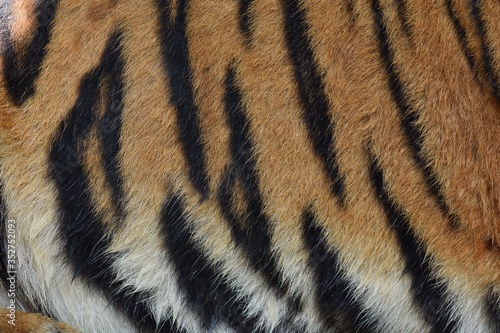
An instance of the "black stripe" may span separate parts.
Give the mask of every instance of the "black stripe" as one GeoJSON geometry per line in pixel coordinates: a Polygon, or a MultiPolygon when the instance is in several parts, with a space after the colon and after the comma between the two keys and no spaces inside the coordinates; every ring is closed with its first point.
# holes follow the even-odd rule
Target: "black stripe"
{"type": "Polygon", "coordinates": [[[236,75],[233,67],[229,66],[226,74],[225,87],[225,110],[230,130],[231,167],[219,189],[218,196],[220,206],[224,217],[229,223],[234,241],[237,245],[242,247],[247,254],[251,264],[257,270],[263,273],[268,280],[269,284],[284,294],[285,292],[282,285],[275,260],[271,250],[271,233],[269,220],[263,210],[263,199],[260,193],[256,162],[254,157],[253,144],[250,132],[250,125],[245,115],[242,93],[236,81],[236,75]],[[232,211],[232,191],[237,180],[242,186],[246,207],[246,211],[241,218],[232,211]]]}
{"type": "Polygon", "coordinates": [[[488,80],[492,90],[496,97],[500,100],[500,88],[499,79],[496,72],[494,66],[493,51],[491,46],[488,42],[487,32],[487,28],[485,23],[483,20],[480,6],[481,4],[481,0],[471,0],[471,13],[476,23],[476,27],[481,41],[483,64],[485,70],[487,75],[488,80]]]}
{"type": "Polygon", "coordinates": [[[3,183],[0,179],[0,278],[1,282],[6,290],[9,290],[9,281],[7,280],[8,276],[7,261],[7,232],[7,210],[6,205],[3,194],[4,194],[4,188],[3,183]]]}
{"type": "Polygon", "coordinates": [[[354,18],[355,1],[356,0],[346,0],[346,6],[347,12],[352,20],[353,16],[354,18]]]}
{"type": "Polygon", "coordinates": [[[51,36],[52,24],[59,4],[59,0],[47,0],[45,1],[37,1],[35,12],[34,36],[28,46],[20,53],[16,51],[15,46],[10,39],[10,32],[6,32],[9,36],[5,42],[5,49],[3,54],[4,64],[3,69],[7,90],[13,102],[17,105],[21,105],[30,97],[35,93],[35,82],[39,75],[42,63],[46,53],[46,47],[50,40],[51,36]]]}
{"type": "Polygon", "coordinates": [[[161,217],[161,224],[164,235],[165,245],[172,261],[177,271],[177,279],[180,286],[185,292],[187,299],[193,306],[193,310],[201,316],[206,330],[210,331],[221,321],[225,322],[240,332],[254,332],[256,325],[255,318],[249,318],[244,314],[247,303],[244,297],[236,293],[210,263],[208,259],[198,247],[185,215],[184,203],[181,197],[177,195],[166,198],[161,217]]]}
{"type": "Polygon", "coordinates": [[[410,275],[412,283],[412,290],[415,304],[421,309],[427,322],[432,326],[431,332],[436,333],[448,333],[455,332],[457,324],[455,320],[452,316],[452,311],[446,296],[447,284],[442,280],[435,277],[431,263],[431,259],[427,254],[424,243],[418,239],[411,227],[410,222],[406,214],[400,209],[400,205],[391,198],[387,190],[383,173],[375,157],[370,155],[370,176],[371,184],[375,191],[376,197],[379,201],[386,215],[390,228],[395,232],[405,263],[405,271],[410,275]]]}
{"type": "Polygon", "coordinates": [[[239,6],[238,10],[239,20],[239,26],[242,33],[245,39],[245,45],[250,46],[252,42],[253,33],[252,28],[252,17],[251,8],[254,0],[239,0],[239,6]]]}
{"type": "Polygon", "coordinates": [[[467,38],[465,29],[457,16],[454,9],[452,0],[446,0],[447,13],[451,20],[461,49],[467,61],[469,67],[474,73],[474,57],[472,52],[467,44],[467,38]]]}
{"type": "Polygon", "coordinates": [[[160,13],[160,32],[164,67],[170,83],[170,99],[177,111],[177,119],[179,134],[189,166],[189,172],[190,178],[195,187],[204,197],[208,196],[209,188],[204,149],[200,130],[198,108],[194,100],[194,92],[192,80],[192,74],[189,62],[187,29],[187,20],[188,0],[177,0],[177,11],[172,23],[172,5],[170,0],[156,0],[160,13]]]}
{"type": "Polygon", "coordinates": [[[398,16],[401,22],[403,32],[407,38],[411,37],[412,33],[412,27],[409,21],[408,16],[408,12],[407,5],[405,0],[395,0],[398,16]]]}
{"type": "Polygon", "coordinates": [[[459,224],[458,216],[453,213],[447,204],[440,184],[437,176],[431,166],[431,161],[425,157],[422,151],[424,138],[422,130],[417,123],[419,115],[419,110],[414,110],[407,99],[405,90],[402,83],[399,78],[394,61],[394,54],[389,43],[388,34],[381,7],[378,0],[372,0],[372,9],[374,14],[375,28],[378,35],[380,55],[385,66],[386,73],[388,77],[389,87],[393,98],[400,112],[401,121],[405,136],[412,152],[412,156],[417,165],[422,171],[427,188],[436,201],[445,217],[450,221],[450,225],[455,229],[459,224]]]}
{"type": "Polygon", "coordinates": [[[106,83],[106,90],[105,94],[106,109],[104,114],[99,123],[99,135],[102,146],[102,155],[106,179],[110,186],[113,194],[112,198],[115,209],[119,216],[123,216],[124,204],[123,185],[122,174],[120,169],[118,156],[120,149],[120,136],[122,124],[122,120],[124,89],[123,79],[124,63],[121,44],[118,44],[111,52],[104,79],[106,83]]]}
{"type": "MultiPolygon", "coordinates": [[[[86,141],[91,129],[97,119],[96,112],[100,85],[104,76],[111,71],[116,69],[116,62],[118,58],[115,53],[119,50],[120,36],[117,32],[109,39],[99,66],[85,75],[81,83],[77,100],[66,118],[60,125],[49,154],[50,167],[50,175],[57,187],[60,215],[60,236],[65,242],[64,246],[68,260],[75,270],[75,275],[87,280],[95,287],[101,290],[110,298],[110,302],[125,313],[141,329],[148,332],[153,331],[157,324],[149,310],[143,302],[150,297],[144,293],[135,293],[130,290],[123,289],[123,284],[118,278],[111,267],[114,256],[107,253],[111,242],[110,236],[106,234],[101,222],[101,218],[92,205],[88,177],[85,172],[82,160],[86,141]],[[67,151],[72,152],[72,159],[68,159],[67,151]]],[[[165,323],[164,332],[173,332],[173,324],[165,323]]]]}
{"type": "Polygon", "coordinates": [[[500,294],[494,291],[495,290],[490,290],[488,293],[486,303],[488,312],[494,333],[500,333],[500,294]]]}
{"type": "Polygon", "coordinates": [[[340,174],[337,158],[337,154],[334,148],[334,128],[329,111],[329,102],[326,94],[322,76],[318,67],[308,34],[308,26],[305,12],[299,5],[298,0],[282,0],[285,16],[285,30],[288,53],[293,65],[295,78],[297,82],[300,101],[303,109],[306,125],[316,153],[321,159],[332,186],[332,192],[342,206],[345,202],[345,193],[344,176],[340,174]]]}
{"type": "Polygon", "coordinates": [[[368,316],[361,303],[354,298],[355,293],[351,286],[349,281],[344,277],[345,272],[342,270],[337,251],[330,247],[326,242],[323,230],[318,224],[316,217],[312,211],[308,209],[303,213],[303,234],[304,242],[310,254],[309,262],[314,271],[316,278],[316,293],[317,305],[322,316],[329,327],[338,327],[343,324],[345,330],[350,332],[362,330],[363,332],[374,331],[373,320],[368,316]]]}

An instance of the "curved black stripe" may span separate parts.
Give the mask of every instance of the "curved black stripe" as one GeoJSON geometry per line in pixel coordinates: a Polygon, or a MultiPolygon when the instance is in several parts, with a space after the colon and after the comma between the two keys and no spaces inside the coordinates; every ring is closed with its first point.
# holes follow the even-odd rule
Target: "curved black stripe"
{"type": "Polygon", "coordinates": [[[209,188],[204,149],[200,130],[198,108],[194,100],[194,90],[192,80],[192,74],[189,62],[187,29],[187,20],[188,0],[178,0],[176,16],[172,15],[172,5],[170,0],[156,0],[160,13],[160,23],[161,27],[160,34],[164,67],[170,84],[170,99],[177,111],[177,119],[179,134],[184,150],[185,156],[188,162],[190,178],[195,187],[204,197],[208,196],[209,188]]]}
{"type": "Polygon", "coordinates": [[[437,176],[431,166],[431,162],[422,152],[424,137],[422,130],[417,123],[419,115],[419,110],[414,110],[412,106],[407,99],[405,90],[402,83],[399,78],[394,60],[394,54],[389,43],[389,39],[386,26],[383,15],[382,9],[378,0],[371,0],[375,23],[375,29],[378,35],[380,55],[385,66],[389,87],[393,98],[400,112],[401,121],[405,136],[412,152],[412,156],[417,165],[422,171],[426,185],[430,193],[435,199],[441,211],[450,222],[450,225],[454,228],[458,226],[459,222],[458,216],[453,213],[447,203],[437,176]]]}
{"type": "Polygon", "coordinates": [[[178,274],[177,279],[179,284],[184,291],[189,302],[193,306],[193,310],[201,316],[206,330],[209,332],[221,321],[225,322],[239,332],[254,332],[256,328],[255,318],[250,318],[245,315],[245,309],[247,305],[247,300],[236,292],[215,269],[208,259],[198,247],[185,215],[184,203],[181,197],[177,195],[166,198],[161,217],[161,224],[166,246],[178,274]]]}
{"type": "Polygon", "coordinates": [[[252,19],[251,8],[254,0],[239,0],[239,6],[238,10],[239,20],[239,26],[242,33],[245,39],[245,45],[250,46],[252,42],[252,37],[253,33],[252,28],[252,19]]]}
{"type": "Polygon", "coordinates": [[[469,67],[474,73],[474,58],[473,53],[467,44],[467,38],[465,29],[458,18],[455,12],[453,5],[452,0],[446,0],[447,13],[451,20],[461,49],[467,61],[469,67]]]}
{"type": "Polygon", "coordinates": [[[293,65],[295,78],[297,82],[300,101],[303,109],[308,132],[313,144],[315,152],[320,158],[331,182],[332,192],[342,206],[345,202],[345,193],[344,176],[340,174],[334,142],[334,127],[329,111],[329,102],[326,94],[322,76],[320,73],[308,35],[308,27],[304,10],[300,6],[298,0],[282,0],[284,10],[285,30],[288,53],[293,65]]]}
{"type": "Polygon", "coordinates": [[[233,67],[229,66],[226,74],[225,89],[225,110],[230,130],[230,145],[232,165],[218,191],[218,199],[224,217],[230,225],[232,236],[236,244],[244,249],[253,267],[264,274],[270,285],[279,290],[282,294],[286,293],[282,284],[274,257],[271,250],[271,237],[270,222],[263,209],[263,199],[260,193],[256,162],[254,157],[252,137],[250,131],[250,125],[245,115],[242,93],[236,81],[236,75],[233,67]],[[245,217],[239,217],[232,211],[232,191],[237,180],[242,185],[246,208],[245,217]]]}
{"type": "Polygon", "coordinates": [[[483,20],[480,6],[481,0],[471,0],[471,13],[476,23],[476,27],[481,41],[483,64],[485,70],[487,75],[488,80],[492,90],[496,97],[500,100],[500,86],[499,82],[500,80],[494,67],[493,51],[491,45],[488,43],[487,30],[485,23],[483,20]]]}
{"type": "Polygon", "coordinates": [[[122,173],[120,169],[118,156],[120,149],[120,136],[122,124],[122,120],[124,89],[123,77],[124,67],[124,61],[122,57],[122,49],[121,45],[117,45],[110,55],[109,61],[104,78],[106,90],[105,95],[106,109],[104,114],[99,123],[99,135],[102,146],[102,155],[106,179],[110,186],[113,194],[112,198],[115,210],[122,217],[124,213],[124,202],[122,173]]]}
{"type": "Polygon", "coordinates": [[[59,0],[36,1],[35,14],[34,35],[31,41],[26,48],[21,52],[17,52],[14,44],[10,39],[10,33],[6,32],[9,35],[4,43],[6,47],[3,54],[4,62],[3,71],[6,84],[6,88],[13,102],[17,105],[21,105],[30,97],[35,93],[35,82],[39,75],[42,63],[46,53],[46,47],[50,40],[51,36],[52,24],[59,4],[59,0]]]}
{"type": "Polygon", "coordinates": [[[338,328],[340,324],[345,326],[343,331],[370,332],[374,330],[373,324],[373,320],[368,316],[361,303],[352,296],[355,294],[349,282],[345,277],[336,251],[329,246],[325,240],[324,232],[318,224],[316,217],[312,211],[308,209],[303,213],[303,236],[304,242],[310,254],[309,262],[315,273],[316,279],[316,293],[317,305],[325,321],[328,326],[338,328]]]}
{"type": "Polygon", "coordinates": [[[490,319],[491,324],[492,322],[492,328],[494,333],[500,333],[500,294],[494,291],[495,290],[490,290],[487,296],[486,302],[486,306],[490,319]]]}
{"type": "MultiPolygon", "coordinates": [[[[117,32],[109,39],[99,66],[85,75],[81,83],[77,100],[55,135],[55,140],[49,153],[50,169],[50,176],[57,187],[59,210],[61,215],[59,229],[61,239],[65,240],[64,247],[68,261],[73,267],[75,271],[75,277],[80,276],[105,293],[115,307],[125,312],[130,319],[140,328],[148,332],[153,331],[158,325],[144,302],[149,299],[149,295],[125,289],[111,267],[114,257],[107,252],[110,246],[111,238],[106,232],[101,222],[101,218],[92,205],[88,177],[85,172],[82,160],[86,141],[91,129],[97,119],[96,113],[99,93],[99,87],[104,77],[116,69],[116,63],[120,57],[118,53],[120,49],[120,36],[117,32]]],[[[174,332],[172,323],[163,323],[164,332],[174,332]]]]}
{"type": "Polygon", "coordinates": [[[431,333],[450,333],[456,331],[457,324],[452,315],[452,309],[448,303],[446,294],[447,286],[443,280],[437,278],[433,271],[429,256],[427,254],[424,243],[417,236],[412,229],[408,218],[404,212],[399,208],[399,204],[393,200],[387,190],[383,173],[375,157],[370,155],[370,176],[371,184],[375,191],[376,197],[379,201],[386,215],[390,228],[395,232],[405,263],[405,270],[411,276],[413,297],[416,305],[421,309],[427,322],[432,326],[431,333]]]}

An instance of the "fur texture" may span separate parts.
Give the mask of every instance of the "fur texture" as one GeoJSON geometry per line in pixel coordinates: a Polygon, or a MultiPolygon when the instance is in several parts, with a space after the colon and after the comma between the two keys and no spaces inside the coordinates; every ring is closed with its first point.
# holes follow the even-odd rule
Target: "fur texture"
{"type": "MultiPolygon", "coordinates": [[[[195,0],[13,0],[0,3],[0,88],[1,274],[6,288],[1,302],[9,306],[9,224],[15,223],[17,308],[46,315],[86,332],[405,332],[500,333],[500,38],[500,7],[495,0],[221,0],[213,1],[195,0]]],[[[16,330],[1,319],[1,332],[44,333],[59,325],[45,317],[19,312],[16,330]]],[[[60,323],[59,332],[70,333],[72,329],[60,323]]],[[[10,311],[0,310],[3,319],[10,311]]]]}

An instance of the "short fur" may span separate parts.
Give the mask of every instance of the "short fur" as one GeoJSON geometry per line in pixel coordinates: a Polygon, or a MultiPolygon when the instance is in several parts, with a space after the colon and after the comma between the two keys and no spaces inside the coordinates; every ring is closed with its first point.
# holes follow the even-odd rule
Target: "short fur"
{"type": "Polygon", "coordinates": [[[0,275],[6,287],[0,299],[6,308],[9,304],[9,225],[15,223],[17,308],[41,315],[18,312],[16,327],[7,324],[9,309],[1,310],[0,332],[36,333],[77,331],[40,315],[49,316],[85,332],[457,332],[500,332],[500,38],[500,7],[495,0],[221,0],[213,1],[195,0],[13,0],[0,3],[0,257],[0,275]]]}

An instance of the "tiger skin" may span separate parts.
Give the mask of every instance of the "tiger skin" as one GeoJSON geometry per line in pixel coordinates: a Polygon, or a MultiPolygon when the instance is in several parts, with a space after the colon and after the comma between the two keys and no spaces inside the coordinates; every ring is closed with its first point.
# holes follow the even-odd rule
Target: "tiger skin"
{"type": "Polygon", "coordinates": [[[0,188],[2,280],[0,333],[147,332],[500,332],[500,55],[500,6],[495,0],[212,0],[88,0],[0,0],[0,188]],[[16,305],[15,325],[9,324],[12,300],[16,305]]]}

